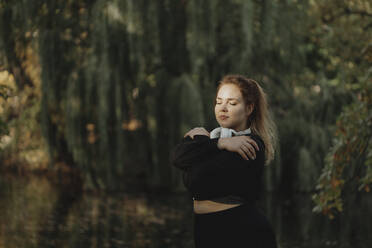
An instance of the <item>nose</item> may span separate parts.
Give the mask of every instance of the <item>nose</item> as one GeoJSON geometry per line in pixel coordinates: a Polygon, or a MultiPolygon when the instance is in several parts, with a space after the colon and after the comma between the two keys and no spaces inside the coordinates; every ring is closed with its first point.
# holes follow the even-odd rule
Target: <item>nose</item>
{"type": "Polygon", "coordinates": [[[227,112],[227,105],[228,104],[224,103],[222,104],[221,105],[221,111],[223,112],[227,112]]]}

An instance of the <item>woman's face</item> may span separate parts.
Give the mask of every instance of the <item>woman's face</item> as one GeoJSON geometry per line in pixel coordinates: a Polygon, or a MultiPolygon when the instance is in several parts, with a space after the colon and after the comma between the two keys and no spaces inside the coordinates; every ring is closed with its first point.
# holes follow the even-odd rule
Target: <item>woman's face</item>
{"type": "Polygon", "coordinates": [[[215,108],[215,115],[217,121],[221,127],[234,129],[236,131],[241,131],[247,129],[247,120],[249,116],[252,111],[250,106],[246,106],[242,95],[240,89],[236,85],[232,84],[224,84],[219,90],[217,96],[215,108]]]}

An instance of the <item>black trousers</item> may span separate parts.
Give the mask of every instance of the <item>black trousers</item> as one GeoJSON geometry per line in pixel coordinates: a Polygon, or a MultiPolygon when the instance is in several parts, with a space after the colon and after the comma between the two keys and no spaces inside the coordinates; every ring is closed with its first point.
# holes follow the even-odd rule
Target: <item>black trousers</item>
{"type": "Polygon", "coordinates": [[[209,213],[200,214],[194,213],[194,239],[196,248],[277,248],[276,238],[271,225],[262,212],[255,206],[247,204],[243,204],[236,207],[220,211],[209,213]]]}

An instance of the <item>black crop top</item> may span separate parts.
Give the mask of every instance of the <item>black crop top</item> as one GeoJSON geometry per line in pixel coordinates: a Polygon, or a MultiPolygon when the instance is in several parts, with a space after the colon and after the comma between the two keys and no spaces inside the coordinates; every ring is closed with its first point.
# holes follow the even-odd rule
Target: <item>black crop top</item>
{"type": "Polygon", "coordinates": [[[218,138],[211,139],[207,136],[203,135],[195,135],[193,139],[188,136],[182,139],[181,143],[175,146],[170,155],[171,164],[183,171],[183,182],[185,186],[194,198],[198,200],[215,200],[219,202],[227,202],[224,200],[230,200],[234,202],[252,203],[259,199],[261,191],[261,184],[264,166],[265,156],[265,149],[263,140],[258,135],[252,134],[247,134],[256,142],[259,147],[259,151],[256,150],[256,160],[245,160],[236,152],[230,152],[226,150],[220,150],[217,146],[218,138]]]}

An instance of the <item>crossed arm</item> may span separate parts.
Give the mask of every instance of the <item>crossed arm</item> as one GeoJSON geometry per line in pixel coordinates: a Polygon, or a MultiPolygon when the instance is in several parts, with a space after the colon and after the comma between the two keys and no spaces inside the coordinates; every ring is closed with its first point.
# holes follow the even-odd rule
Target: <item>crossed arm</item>
{"type": "MultiPolygon", "coordinates": [[[[254,150],[259,150],[259,148],[257,144],[251,137],[247,136],[234,136],[236,137],[225,138],[221,138],[218,140],[217,147],[221,150],[225,150],[239,153],[243,158],[247,160],[252,159],[252,160],[256,158],[256,151],[254,150]]],[[[192,129],[184,135],[184,138],[188,136],[192,138],[192,140],[195,135],[202,135],[210,137],[209,136],[209,132],[203,128],[196,128],[192,129]]]]}
{"type": "MultiPolygon", "coordinates": [[[[251,191],[256,192],[259,186],[258,183],[262,174],[264,159],[264,148],[262,140],[253,136],[250,138],[260,147],[256,151],[256,159],[247,160],[243,158],[240,153],[230,151],[226,149],[219,149],[218,144],[220,139],[210,139],[207,135],[195,134],[192,136],[186,135],[180,144],[175,147],[171,154],[171,163],[176,167],[182,170],[185,187],[192,193],[200,198],[208,199],[209,198],[224,196],[231,194],[247,194],[251,191]]],[[[239,138],[237,137],[232,137],[226,139],[239,138]]]]}

